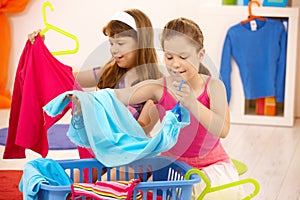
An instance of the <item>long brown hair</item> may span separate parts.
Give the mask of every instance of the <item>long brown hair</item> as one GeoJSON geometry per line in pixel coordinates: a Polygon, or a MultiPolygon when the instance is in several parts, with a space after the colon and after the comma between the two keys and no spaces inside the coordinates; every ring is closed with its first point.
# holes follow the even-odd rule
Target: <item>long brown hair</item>
{"type": "MultiPolygon", "coordinates": [[[[135,39],[138,45],[137,51],[136,70],[137,75],[139,79],[138,81],[141,81],[149,79],[156,79],[162,76],[157,64],[158,63],[156,51],[154,47],[154,35],[151,21],[146,14],[141,11],[137,9],[131,9],[123,11],[132,16],[135,20],[137,31],[128,25],[122,22],[115,20],[111,20],[103,29],[103,34],[107,36],[112,37],[116,35],[121,36],[127,36],[131,37],[135,39]]],[[[119,81],[122,77],[129,69],[120,68],[115,61],[111,58],[104,66],[103,72],[100,77],[97,86],[99,88],[114,88],[119,81]]]]}
{"type": "MultiPolygon", "coordinates": [[[[164,50],[164,41],[167,39],[171,38],[171,37],[179,34],[179,33],[184,35],[187,36],[192,39],[194,45],[196,44],[197,51],[200,51],[204,46],[204,38],[201,30],[199,26],[193,21],[189,19],[182,17],[170,21],[165,25],[163,31],[161,39],[161,44],[164,50]]],[[[211,74],[209,70],[201,63],[198,69],[198,73],[199,73],[211,76],[211,74]]]]}

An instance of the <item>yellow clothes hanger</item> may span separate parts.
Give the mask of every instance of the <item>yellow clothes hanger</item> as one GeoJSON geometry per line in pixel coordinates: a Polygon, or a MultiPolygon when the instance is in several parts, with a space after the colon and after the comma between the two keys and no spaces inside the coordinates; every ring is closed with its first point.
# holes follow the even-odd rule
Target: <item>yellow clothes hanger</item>
{"type": "Polygon", "coordinates": [[[44,23],[46,27],[40,32],[40,35],[42,35],[46,32],[51,29],[60,33],[66,36],[71,38],[72,39],[76,42],[76,46],[75,49],[71,50],[67,50],[61,51],[51,52],[53,56],[54,55],[58,55],[73,54],[77,52],[78,52],[79,46],[79,42],[76,36],[65,31],[48,23],[46,19],[46,8],[49,7],[53,13],[54,9],[51,3],[47,1],[43,5],[43,15],[44,23]]]}

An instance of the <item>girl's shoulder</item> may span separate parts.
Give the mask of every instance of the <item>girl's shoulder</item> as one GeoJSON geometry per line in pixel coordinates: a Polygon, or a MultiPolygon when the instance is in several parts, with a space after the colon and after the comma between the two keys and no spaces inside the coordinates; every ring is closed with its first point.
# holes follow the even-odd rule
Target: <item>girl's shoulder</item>
{"type": "Polygon", "coordinates": [[[218,84],[223,84],[223,83],[219,78],[215,78],[215,77],[203,74],[199,74],[200,77],[203,81],[204,79],[205,84],[209,85],[207,86],[218,84]]]}
{"type": "Polygon", "coordinates": [[[222,81],[218,78],[207,76],[206,78],[208,86],[209,87],[223,87],[224,85],[222,81]]]}
{"type": "Polygon", "coordinates": [[[162,78],[158,79],[149,79],[141,82],[135,87],[141,87],[143,91],[147,93],[147,95],[150,95],[152,100],[155,102],[159,101],[160,100],[164,90],[164,79],[162,78]]]}
{"type": "Polygon", "coordinates": [[[227,91],[226,90],[224,83],[222,82],[224,81],[222,81],[218,78],[211,77],[207,77],[207,92],[209,96],[212,91],[218,91],[220,95],[221,94],[227,91]]]}
{"type": "Polygon", "coordinates": [[[150,84],[150,85],[154,84],[154,85],[163,83],[165,81],[163,79],[165,78],[160,78],[158,79],[148,79],[140,82],[139,84],[150,84]]]}
{"type": "Polygon", "coordinates": [[[134,87],[141,87],[145,89],[151,90],[155,90],[159,88],[164,86],[164,82],[163,78],[159,78],[161,79],[150,79],[142,81],[135,85],[134,87]]]}

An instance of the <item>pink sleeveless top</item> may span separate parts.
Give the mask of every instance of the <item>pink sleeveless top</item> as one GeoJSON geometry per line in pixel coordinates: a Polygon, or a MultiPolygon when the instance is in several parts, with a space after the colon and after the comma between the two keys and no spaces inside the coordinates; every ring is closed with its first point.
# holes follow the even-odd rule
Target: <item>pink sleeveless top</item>
{"type": "MultiPolygon", "coordinates": [[[[211,164],[224,161],[228,163],[230,159],[220,143],[220,138],[212,134],[205,129],[191,113],[190,118],[190,124],[181,130],[176,145],[167,152],[165,152],[161,155],[165,155],[177,158],[177,159],[182,160],[189,164],[193,167],[198,168],[202,168],[211,164]]],[[[166,80],[164,77],[164,91],[161,99],[157,102],[157,106],[161,120],[165,116],[165,112],[172,109],[175,105],[176,101],[167,90],[166,80]]],[[[209,77],[206,82],[204,90],[197,99],[201,103],[208,108],[210,108],[210,100],[207,93],[207,86],[209,82],[211,77],[209,77]]]]}

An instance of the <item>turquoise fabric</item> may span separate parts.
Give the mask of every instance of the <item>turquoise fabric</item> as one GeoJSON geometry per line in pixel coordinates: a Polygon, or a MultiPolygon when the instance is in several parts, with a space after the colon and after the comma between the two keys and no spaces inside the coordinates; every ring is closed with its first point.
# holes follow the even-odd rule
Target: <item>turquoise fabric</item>
{"type": "Polygon", "coordinates": [[[72,116],[68,135],[73,142],[78,145],[84,147],[90,147],[95,155],[95,158],[108,167],[124,165],[136,160],[147,157],[151,157],[168,150],[174,146],[177,141],[180,129],[186,126],[190,123],[190,117],[189,113],[185,108],[181,107],[181,121],[178,120],[175,113],[168,111],[162,122],[162,127],[154,137],[147,138],[142,128],[129,111],[115,96],[114,90],[110,89],[104,89],[96,92],[68,91],[58,96],[47,104],[44,108],[45,112],[50,116],[55,116],[61,113],[70,100],[64,99],[67,94],[73,94],[79,99],[82,111],[82,115],[74,115],[72,116]]]}
{"type": "Polygon", "coordinates": [[[28,162],[24,165],[23,174],[19,184],[19,189],[23,194],[23,199],[28,200],[33,200],[37,199],[37,194],[39,190],[42,183],[54,186],[65,186],[69,185],[73,183],[62,167],[55,161],[51,159],[45,158],[38,158],[28,162]]]}

